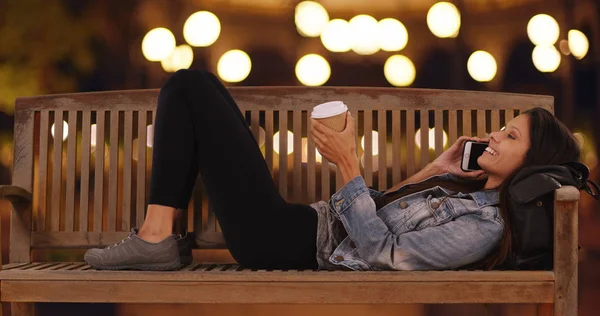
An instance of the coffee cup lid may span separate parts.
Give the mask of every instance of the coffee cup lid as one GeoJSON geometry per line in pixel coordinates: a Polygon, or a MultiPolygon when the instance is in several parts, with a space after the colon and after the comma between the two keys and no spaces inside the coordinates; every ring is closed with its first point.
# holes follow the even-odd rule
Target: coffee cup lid
{"type": "Polygon", "coordinates": [[[341,101],[333,101],[320,104],[314,107],[310,117],[314,118],[325,118],[337,115],[343,113],[348,110],[347,106],[341,101]]]}

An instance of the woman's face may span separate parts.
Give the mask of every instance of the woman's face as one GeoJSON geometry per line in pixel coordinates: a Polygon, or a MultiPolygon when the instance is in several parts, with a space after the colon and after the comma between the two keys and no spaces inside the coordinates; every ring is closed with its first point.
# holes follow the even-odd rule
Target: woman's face
{"type": "Polygon", "coordinates": [[[524,162],[526,154],[530,146],[529,115],[519,115],[506,124],[506,126],[503,130],[491,133],[489,145],[483,155],[478,158],[478,163],[489,176],[494,176],[503,179],[505,179],[521,166],[524,162]]]}

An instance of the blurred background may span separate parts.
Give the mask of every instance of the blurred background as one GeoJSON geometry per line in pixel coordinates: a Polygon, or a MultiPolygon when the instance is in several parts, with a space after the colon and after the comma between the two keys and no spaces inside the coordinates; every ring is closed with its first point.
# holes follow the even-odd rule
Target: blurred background
{"type": "MultiPolygon", "coordinates": [[[[600,143],[600,0],[457,0],[445,2],[430,0],[326,0],[318,1],[268,0],[2,0],[0,6],[0,184],[10,184],[12,171],[14,104],[15,97],[60,93],[130,89],[159,88],[175,70],[185,68],[211,70],[230,86],[299,86],[380,86],[515,92],[551,95],[555,97],[555,114],[584,139],[582,161],[591,168],[593,180],[599,181],[598,157],[600,143]]],[[[104,315],[161,315],[172,312],[235,315],[319,315],[343,313],[349,315],[484,315],[487,309],[482,305],[304,306],[169,305],[42,304],[38,310],[41,315],[93,314],[104,315]]],[[[600,204],[582,193],[579,242],[584,248],[580,264],[580,315],[597,315],[600,303],[600,204]]],[[[494,312],[506,315],[533,315],[536,307],[528,305],[494,306],[494,312]]],[[[1,201],[3,260],[8,259],[8,205],[1,201]]]]}

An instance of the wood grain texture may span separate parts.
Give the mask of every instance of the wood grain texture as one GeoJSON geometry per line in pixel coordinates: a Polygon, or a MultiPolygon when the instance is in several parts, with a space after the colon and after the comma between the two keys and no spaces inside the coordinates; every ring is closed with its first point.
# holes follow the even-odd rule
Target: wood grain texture
{"type": "Polygon", "coordinates": [[[406,136],[407,142],[406,153],[407,159],[406,157],[407,165],[406,170],[407,174],[407,178],[413,175],[416,171],[416,161],[415,154],[416,156],[415,145],[415,110],[406,110],[406,136]]]}
{"type": "Polygon", "coordinates": [[[270,271],[262,270],[258,271],[230,269],[228,264],[216,264],[204,263],[200,265],[194,264],[198,268],[162,273],[158,273],[150,271],[107,271],[93,270],[75,274],[68,271],[79,268],[85,263],[79,262],[68,263],[70,266],[56,270],[51,265],[41,270],[32,269],[45,266],[49,263],[39,262],[29,265],[12,267],[6,265],[0,275],[0,280],[43,281],[61,281],[65,280],[78,281],[140,281],[163,282],[171,281],[242,282],[254,282],[258,281],[271,282],[371,282],[420,282],[425,283],[448,282],[512,282],[517,283],[540,282],[551,282],[555,280],[553,272],[549,271],[359,271],[314,271],[310,270],[302,271],[292,270],[284,271],[280,270],[270,271]]]}
{"type": "Polygon", "coordinates": [[[33,316],[36,314],[35,311],[35,304],[31,303],[12,303],[10,304],[11,308],[11,312],[12,316],[33,316]]]}
{"type": "MultiPolygon", "coordinates": [[[[333,100],[343,100],[350,108],[373,109],[389,108],[396,106],[408,109],[461,109],[465,108],[504,109],[508,103],[516,108],[529,108],[537,106],[552,110],[554,100],[553,96],[530,95],[493,92],[399,88],[351,87],[232,87],[228,89],[242,110],[249,108],[260,110],[275,110],[279,109],[300,110],[312,110],[313,105],[333,100]]],[[[156,106],[159,89],[149,89],[145,90],[133,90],[94,92],[63,94],[18,98],[19,108],[23,110],[38,110],[59,108],[63,110],[82,109],[99,110],[126,109],[153,110],[156,106]]]]}
{"type": "Polygon", "coordinates": [[[89,193],[90,161],[91,139],[91,111],[83,111],[82,116],[82,127],[81,150],[81,165],[80,170],[81,174],[80,185],[80,198],[79,221],[79,231],[88,231],[89,193]]]}
{"type": "Polygon", "coordinates": [[[577,241],[578,235],[578,203],[579,191],[573,187],[564,187],[556,191],[555,195],[554,212],[555,223],[554,228],[554,271],[556,276],[554,298],[555,303],[554,308],[555,315],[568,316],[577,315],[578,281],[578,245],[577,241]]]}
{"type": "Polygon", "coordinates": [[[402,178],[401,175],[401,135],[401,114],[399,110],[393,110],[392,113],[392,181],[392,185],[399,184],[402,178]]]}
{"type": "Polygon", "coordinates": [[[288,196],[288,192],[287,188],[288,184],[287,182],[288,164],[287,165],[288,159],[288,110],[280,110],[279,113],[279,190],[281,195],[284,200],[286,200],[288,196]]]}
{"type": "Polygon", "coordinates": [[[68,133],[67,146],[66,178],[66,182],[65,195],[66,199],[65,206],[65,231],[73,231],[74,225],[75,201],[75,187],[77,163],[77,126],[78,120],[77,115],[77,111],[73,110],[68,112],[68,133]]]}
{"type": "Polygon", "coordinates": [[[378,151],[378,189],[383,190],[387,189],[387,172],[388,174],[387,165],[387,132],[386,111],[384,110],[377,111],[378,119],[378,130],[379,134],[378,151]]]}
{"type": "Polygon", "coordinates": [[[32,193],[27,190],[21,187],[13,185],[0,185],[0,199],[4,199],[8,200],[12,202],[31,202],[32,198],[32,193]]]}
{"type": "Polygon", "coordinates": [[[387,281],[367,282],[348,281],[344,282],[269,282],[265,281],[245,282],[199,282],[195,281],[153,282],[150,287],[147,281],[48,281],[6,281],[2,282],[2,300],[14,302],[59,302],[178,303],[287,303],[322,304],[326,303],[345,304],[373,303],[378,304],[413,303],[479,303],[483,302],[498,303],[522,303],[526,302],[543,303],[552,302],[553,283],[549,282],[410,282],[391,282],[387,281]]]}
{"type": "Polygon", "coordinates": [[[94,176],[94,205],[93,230],[98,232],[103,230],[103,219],[104,179],[105,145],[104,135],[105,133],[105,115],[106,111],[96,111],[96,142],[94,176]]]}
{"type": "Polygon", "coordinates": [[[124,116],[124,136],[123,159],[123,178],[122,201],[121,231],[129,231],[131,227],[131,223],[132,191],[132,163],[133,155],[132,157],[133,137],[133,111],[125,111],[124,116]]]}
{"type": "Polygon", "coordinates": [[[62,192],[61,188],[62,182],[62,155],[63,133],[63,111],[56,110],[54,114],[54,131],[53,142],[52,173],[51,203],[50,212],[50,231],[59,231],[60,224],[61,202],[61,198],[62,192]]]}
{"type": "Polygon", "coordinates": [[[420,165],[417,167],[419,170],[423,168],[428,164],[430,159],[429,156],[429,111],[425,110],[420,110],[420,143],[421,141],[420,148],[420,165]]]}
{"type": "Polygon", "coordinates": [[[12,186],[5,186],[5,195],[14,201],[11,206],[10,217],[9,262],[14,263],[29,262],[31,258],[30,255],[30,233],[32,229],[32,221],[33,217],[32,210],[33,177],[34,167],[33,161],[34,157],[34,113],[21,110],[21,105],[17,101],[15,116],[13,175],[12,186]],[[24,199],[24,202],[15,201],[15,196],[19,196],[18,200],[24,199]]]}
{"type": "Polygon", "coordinates": [[[47,222],[48,200],[47,198],[48,194],[47,190],[48,172],[48,145],[49,123],[49,111],[40,111],[39,143],[38,171],[39,175],[37,184],[38,197],[37,222],[37,230],[42,231],[46,231],[47,222]]]}
{"type": "Polygon", "coordinates": [[[363,167],[364,167],[363,177],[365,181],[366,186],[368,187],[373,185],[373,126],[372,122],[373,118],[371,110],[364,110],[363,113],[364,148],[364,163],[363,167]]]}
{"type": "Polygon", "coordinates": [[[108,193],[108,216],[107,231],[116,231],[117,215],[118,189],[118,181],[119,163],[118,159],[119,145],[119,111],[110,111],[110,125],[109,138],[110,142],[109,149],[110,154],[109,157],[109,164],[108,193]]]}
{"type": "Polygon", "coordinates": [[[303,133],[302,128],[302,111],[292,111],[293,121],[293,151],[294,149],[293,158],[293,201],[299,204],[302,200],[302,137],[303,133]]]}
{"type": "Polygon", "coordinates": [[[138,149],[136,183],[136,227],[141,227],[145,218],[146,198],[146,162],[147,122],[147,111],[138,111],[138,149]]]}

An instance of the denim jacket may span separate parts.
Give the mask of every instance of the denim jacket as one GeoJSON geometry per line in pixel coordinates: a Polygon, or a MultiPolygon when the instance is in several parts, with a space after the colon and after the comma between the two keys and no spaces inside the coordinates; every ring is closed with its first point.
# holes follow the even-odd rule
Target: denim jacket
{"type": "MultiPolygon", "coordinates": [[[[383,270],[434,270],[453,269],[478,261],[495,249],[503,234],[503,221],[499,214],[499,195],[497,190],[479,191],[467,194],[451,191],[438,186],[404,196],[376,210],[374,198],[384,193],[368,188],[361,176],[357,176],[332,195],[328,202],[322,201],[311,204],[317,211],[319,219],[317,238],[317,258],[320,269],[383,270]]],[[[424,180],[453,180],[458,179],[449,174],[443,174],[424,180]]]]}

